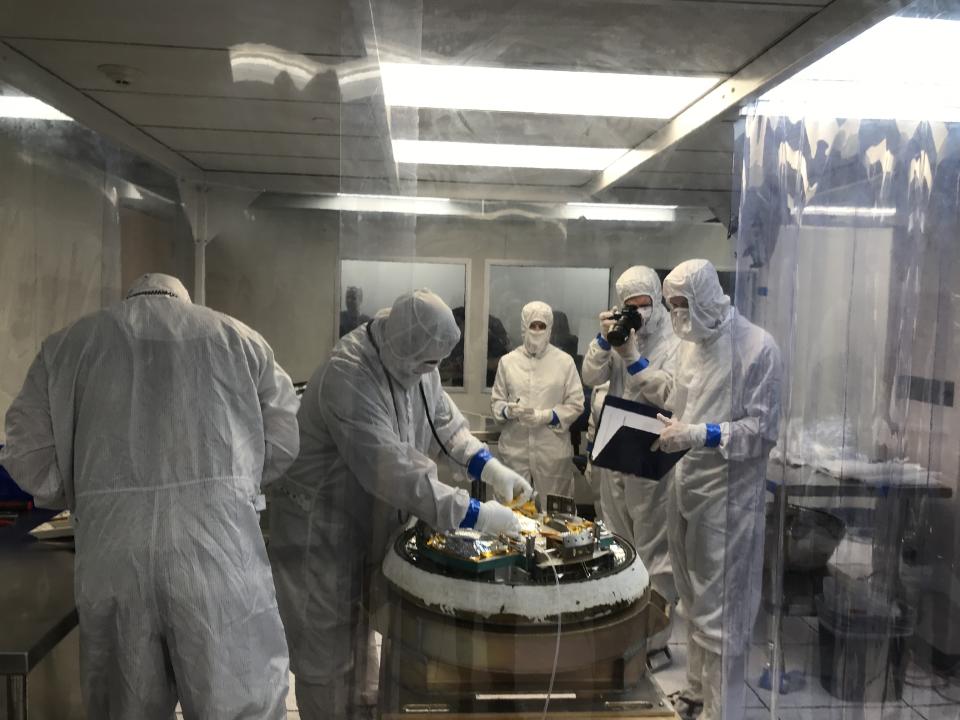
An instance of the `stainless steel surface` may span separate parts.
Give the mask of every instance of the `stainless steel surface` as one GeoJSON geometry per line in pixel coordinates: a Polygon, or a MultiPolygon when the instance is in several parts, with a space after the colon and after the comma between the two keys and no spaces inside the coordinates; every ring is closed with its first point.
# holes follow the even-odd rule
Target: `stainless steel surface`
{"type": "Polygon", "coordinates": [[[70,547],[56,546],[38,542],[21,544],[0,550],[0,670],[0,675],[27,674],[77,626],[78,620],[73,593],[74,555],[70,547]]]}
{"type": "Polygon", "coordinates": [[[887,497],[892,491],[902,496],[946,498],[952,497],[953,493],[952,488],[933,480],[913,484],[901,482],[894,477],[887,484],[874,480],[866,481],[851,477],[839,479],[811,467],[783,466],[780,462],[771,461],[767,469],[768,489],[773,493],[779,485],[785,485],[788,497],[821,498],[835,498],[839,497],[858,498],[887,497]]]}
{"type": "MultiPolygon", "coordinates": [[[[391,618],[384,638],[379,707],[384,717],[426,717],[420,714],[408,715],[408,708],[445,707],[449,717],[539,718],[545,692],[551,681],[557,643],[556,626],[537,628],[519,625],[507,632],[483,622],[467,623],[424,608],[404,597],[392,597],[391,618]]],[[[563,624],[561,648],[550,707],[552,712],[569,718],[630,717],[676,717],[646,670],[646,639],[666,626],[665,601],[652,592],[649,601],[641,600],[621,609],[616,615],[592,622],[563,624]]]]}

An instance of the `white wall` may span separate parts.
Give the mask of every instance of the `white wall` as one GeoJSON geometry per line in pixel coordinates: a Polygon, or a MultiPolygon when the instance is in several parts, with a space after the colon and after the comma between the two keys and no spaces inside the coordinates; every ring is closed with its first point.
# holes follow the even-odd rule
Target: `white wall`
{"type": "Polygon", "coordinates": [[[489,269],[489,312],[503,322],[513,348],[519,346],[522,340],[521,308],[529,302],[538,300],[547,303],[556,312],[561,311],[566,314],[570,325],[570,332],[578,337],[578,353],[585,354],[591,340],[596,334],[598,312],[611,306],[609,268],[553,268],[540,266],[492,265],[489,269]]]}
{"type": "Polygon", "coordinates": [[[121,286],[125,291],[141,275],[148,272],[165,273],[178,277],[192,295],[194,280],[194,248],[190,226],[181,211],[167,212],[163,216],[151,215],[124,206],[120,211],[121,255],[122,277],[121,286]]]}
{"type": "Polygon", "coordinates": [[[463,305],[465,301],[466,285],[466,265],[459,263],[400,261],[379,261],[342,259],[341,264],[340,289],[341,309],[345,309],[345,289],[351,286],[360,287],[363,291],[362,313],[372,317],[379,309],[391,307],[397,296],[415,289],[427,288],[439,296],[452,308],[463,305]]]}
{"type": "Polygon", "coordinates": [[[305,381],[328,355],[336,336],[337,276],[337,220],[335,214],[305,211],[274,211],[252,210],[242,214],[207,246],[207,304],[246,323],[261,333],[272,346],[279,362],[295,381],[305,381]]]}
{"type": "MultiPolygon", "coordinates": [[[[40,142],[37,134],[26,136],[8,123],[0,128],[0,305],[0,418],[5,415],[10,403],[20,389],[29,366],[46,336],[87,313],[119,298],[120,268],[119,222],[104,169],[60,159],[54,142],[40,142]]],[[[6,436],[0,427],[0,441],[6,436]]]]}
{"type": "MultiPolygon", "coordinates": [[[[252,210],[218,236],[208,248],[208,304],[250,324],[271,342],[280,362],[296,380],[305,380],[328,355],[334,341],[340,288],[337,268],[338,258],[381,260],[401,258],[439,258],[469,262],[466,389],[451,393],[463,410],[489,413],[489,394],[483,392],[486,342],[484,311],[485,272],[488,260],[528,261],[550,266],[603,267],[611,268],[611,297],[616,277],[628,267],[639,263],[669,268],[690,257],[706,257],[721,269],[733,267],[732,248],[720,224],[655,226],[637,226],[579,221],[565,224],[515,220],[486,221],[451,217],[410,217],[300,210],[252,210]]],[[[365,299],[364,311],[374,309],[365,299]]]]}

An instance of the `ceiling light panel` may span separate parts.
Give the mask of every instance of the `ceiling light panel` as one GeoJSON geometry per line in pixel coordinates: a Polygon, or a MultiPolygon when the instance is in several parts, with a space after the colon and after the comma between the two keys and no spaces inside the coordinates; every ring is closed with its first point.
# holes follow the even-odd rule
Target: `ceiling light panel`
{"type": "Polygon", "coordinates": [[[629,150],[625,149],[501,144],[410,140],[395,140],[393,144],[394,159],[397,163],[430,165],[469,166],[596,171],[602,170],[629,150]]]}
{"type": "Polygon", "coordinates": [[[722,78],[715,76],[671,76],[480,67],[456,65],[431,65],[407,63],[382,63],[380,68],[385,101],[388,106],[545,114],[640,118],[671,118],[715,86],[722,78]]]}

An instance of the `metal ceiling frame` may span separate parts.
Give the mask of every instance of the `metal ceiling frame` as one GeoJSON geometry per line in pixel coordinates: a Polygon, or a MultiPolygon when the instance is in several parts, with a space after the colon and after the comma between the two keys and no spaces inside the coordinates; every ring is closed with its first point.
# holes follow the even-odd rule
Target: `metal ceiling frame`
{"type": "Polygon", "coordinates": [[[802,24],[613,163],[582,188],[587,196],[592,197],[610,188],[656,156],[672,147],[696,130],[732,109],[748,102],[786,77],[817,60],[876,23],[909,4],[909,0],[834,0],[830,4],[802,24]]]}
{"type": "Polygon", "coordinates": [[[21,90],[55,107],[80,123],[105,135],[168,170],[179,178],[202,181],[204,174],[202,170],[184,157],[97,102],[56,75],[36,63],[6,43],[0,41],[0,78],[21,90]]]}

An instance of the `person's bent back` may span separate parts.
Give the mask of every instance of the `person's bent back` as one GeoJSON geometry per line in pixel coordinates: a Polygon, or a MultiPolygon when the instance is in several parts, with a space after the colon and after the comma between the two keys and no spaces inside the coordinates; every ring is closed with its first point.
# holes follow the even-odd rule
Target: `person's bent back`
{"type": "Polygon", "coordinates": [[[258,520],[263,485],[279,477],[298,453],[297,403],[290,379],[274,361],[272,350],[258,334],[227,316],[191,304],[182,283],[167,276],[147,275],[136,284],[124,302],[84,318],[45,341],[6,420],[7,445],[0,461],[40,505],[70,508],[74,513],[77,549],[76,598],[80,617],[82,682],[90,718],[169,718],[178,697],[188,718],[283,718],[289,660],[258,520]]]}

